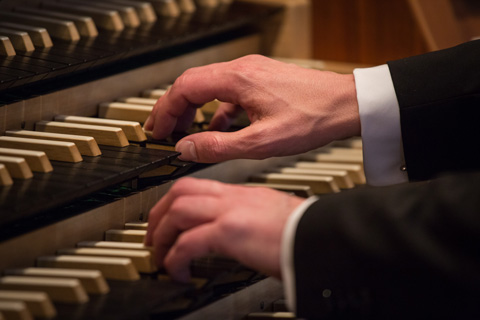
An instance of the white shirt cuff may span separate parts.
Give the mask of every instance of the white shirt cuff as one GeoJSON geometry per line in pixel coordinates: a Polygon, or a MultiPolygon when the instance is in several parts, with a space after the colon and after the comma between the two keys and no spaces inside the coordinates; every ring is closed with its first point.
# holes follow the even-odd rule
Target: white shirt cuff
{"type": "Polygon", "coordinates": [[[408,174],[402,169],[405,165],[404,163],[400,121],[399,107],[388,65],[382,65],[376,67],[359,69],[355,69],[354,73],[360,117],[363,148],[364,169],[368,184],[376,186],[380,186],[406,182],[408,181],[408,174]]]}
{"type": "Polygon", "coordinates": [[[312,196],[307,199],[296,208],[289,217],[286,223],[283,233],[281,247],[280,264],[284,289],[284,293],[287,307],[291,312],[295,312],[296,308],[296,293],[295,280],[294,257],[294,241],[298,223],[306,210],[312,203],[318,200],[317,196],[312,196]]]}

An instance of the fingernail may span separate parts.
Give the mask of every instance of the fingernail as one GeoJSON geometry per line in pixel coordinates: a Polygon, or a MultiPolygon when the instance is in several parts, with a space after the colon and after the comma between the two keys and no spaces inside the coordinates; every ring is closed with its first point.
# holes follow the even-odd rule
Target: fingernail
{"type": "Polygon", "coordinates": [[[194,142],[186,140],[187,141],[182,141],[176,144],[176,151],[180,152],[181,154],[178,158],[185,161],[197,161],[198,157],[197,158],[196,148],[194,142]]]}
{"type": "Polygon", "coordinates": [[[146,130],[151,130],[152,120],[151,116],[148,116],[144,124],[143,128],[146,130]]]}

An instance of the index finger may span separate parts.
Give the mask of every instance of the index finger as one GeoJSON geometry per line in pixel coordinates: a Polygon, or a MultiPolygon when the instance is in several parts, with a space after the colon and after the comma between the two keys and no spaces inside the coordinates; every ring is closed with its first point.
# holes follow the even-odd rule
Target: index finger
{"type": "Polygon", "coordinates": [[[171,205],[177,197],[188,195],[196,195],[205,194],[213,195],[223,193],[224,187],[220,182],[208,180],[192,178],[183,178],[174,183],[174,184],[171,188],[155,205],[149,212],[148,220],[147,233],[145,239],[145,245],[150,246],[153,244],[153,235],[154,231],[171,205]]]}
{"type": "Polygon", "coordinates": [[[238,104],[238,95],[239,87],[234,84],[233,73],[229,71],[231,62],[224,62],[201,67],[192,68],[186,71],[177,79],[169,90],[158,100],[153,109],[151,116],[152,120],[147,123],[144,129],[152,131],[153,137],[157,139],[162,139],[166,137],[175,130],[179,126],[184,127],[186,122],[192,122],[195,109],[202,105],[215,99],[226,102],[238,104]]]}

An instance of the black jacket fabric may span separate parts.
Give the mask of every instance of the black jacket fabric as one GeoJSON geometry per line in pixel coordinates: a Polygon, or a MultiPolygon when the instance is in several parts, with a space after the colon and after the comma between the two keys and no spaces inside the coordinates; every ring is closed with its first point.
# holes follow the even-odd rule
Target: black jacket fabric
{"type": "Polygon", "coordinates": [[[480,164],[480,150],[477,146],[477,142],[480,135],[480,127],[479,123],[480,115],[480,40],[466,43],[456,47],[427,54],[394,61],[388,63],[400,108],[400,114],[403,144],[407,170],[410,180],[421,180],[433,178],[446,171],[453,171],[476,170],[480,164]]]}
{"type": "Polygon", "coordinates": [[[294,245],[294,259],[296,286],[297,316],[312,319],[480,319],[480,148],[478,144],[480,137],[480,40],[449,49],[392,62],[389,65],[400,106],[401,125],[407,170],[411,181],[420,181],[382,188],[364,188],[322,197],[307,210],[298,225],[294,245]]]}

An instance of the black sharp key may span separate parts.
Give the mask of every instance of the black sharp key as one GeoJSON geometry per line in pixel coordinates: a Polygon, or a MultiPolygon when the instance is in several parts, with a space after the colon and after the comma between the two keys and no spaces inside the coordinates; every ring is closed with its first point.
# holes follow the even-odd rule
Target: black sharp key
{"type": "Polygon", "coordinates": [[[30,72],[34,74],[32,77],[32,81],[38,81],[46,78],[50,71],[52,71],[51,69],[23,63],[21,58],[17,56],[8,57],[0,61],[0,66],[17,70],[23,71],[30,72]]]}
{"type": "Polygon", "coordinates": [[[60,64],[30,56],[29,54],[24,55],[18,55],[14,57],[10,57],[12,61],[26,66],[25,70],[34,72],[38,73],[42,69],[49,70],[45,77],[41,79],[46,79],[55,77],[64,74],[66,74],[73,71],[74,68],[67,65],[60,64]]]}
{"type": "Polygon", "coordinates": [[[12,68],[0,67],[0,73],[8,75],[10,75],[17,78],[16,83],[15,81],[15,86],[17,86],[25,84],[31,81],[31,80],[35,75],[34,73],[30,72],[13,69],[12,68]]]}
{"type": "Polygon", "coordinates": [[[150,311],[160,306],[167,306],[172,305],[175,300],[194,295],[195,287],[191,284],[183,284],[167,280],[160,280],[144,276],[139,281],[115,281],[109,280],[110,292],[102,296],[98,296],[91,295],[88,303],[79,306],[64,304],[55,305],[57,312],[56,320],[72,319],[81,320],[114,320],[150,319],[149,315],[150,311]]]}
{"type": "Polygon", "coordinates": [[[10,61],[20,63],[27,65],[33,66],[38,68],[38,70],[43,69],[51,71],[53,71],[65,68],[67,65],[54,62],[48,61],[42,59],[36,58],[27,53],[24,56],[23,54],[5,58],[6,61],[10,61]]]}
{"type": "Polygon", "coordinates": [[[84,157],[84,162],[72,163],[56,161],[51,161],[54,170],[49,173],[34,173],[34,178],[27,180],[15,180],[11,187],[0,188],[0,225],[14,221],[24,219],[35,213],[61,206],[81,197],[94,193],[107,187],[133,179],[145,171],[167,164],[179,153],[159,150],[150,150],[135,146],[128,146],[123,148],[115,147],[100,146],[103,154],[97,157],[84,157]],[[15,214],[9,216],[7,212],[15,214]]]}
{"type": "Polygon", "coordinates": [[[18,77],[7,74],[2,74],[0,69],[0,90],[3,90],[8,88],[14,84],[16,82],[17,78],[18,77]]]}
{"type": "Polygon", "coordinates": [[[55,50],[52,46],[52,48],[38,48],[33,52],[26,54],[22,54],[22,56],[29,57],[45,61],[54,63],[58,66],[72,66],[80,64],[86,61],[85,60],[65,55],[65,53],[59,50],[55,50]]]}

